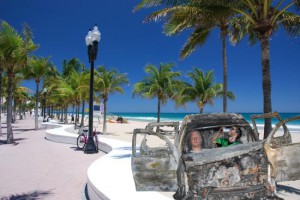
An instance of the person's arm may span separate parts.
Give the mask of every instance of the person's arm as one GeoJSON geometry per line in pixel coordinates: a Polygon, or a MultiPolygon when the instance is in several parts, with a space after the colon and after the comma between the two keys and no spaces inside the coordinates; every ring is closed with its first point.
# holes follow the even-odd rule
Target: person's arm
{"type": "Polygon", "coordinates": [[[212,143],[215,144],[216,144],[216,141],[219,136],[222,135],[223,131],[223,128],[220,128],[219,131],[214,134],[212,138],[212,143]]]}

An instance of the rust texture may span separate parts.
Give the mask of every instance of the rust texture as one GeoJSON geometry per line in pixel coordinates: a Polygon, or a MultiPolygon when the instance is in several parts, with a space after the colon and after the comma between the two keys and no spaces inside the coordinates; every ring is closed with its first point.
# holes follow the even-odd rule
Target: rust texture
{"type": "Polygon", "coordinates": [[[267,159],[266,155],[262,149],[224,160],[203,165],[195,165],[187,168],[188,185],[190,192],[193,195],[188,199],[216,199],[214,200],[223,199],[259,199],[265,197],[268,191],[267,188],[268,171],[267,166],[267,159]]]}

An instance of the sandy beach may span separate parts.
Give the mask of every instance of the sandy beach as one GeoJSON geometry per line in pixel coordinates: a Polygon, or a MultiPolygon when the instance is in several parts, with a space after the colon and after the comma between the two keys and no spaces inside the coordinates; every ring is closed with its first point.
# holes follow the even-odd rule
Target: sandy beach
{"type": "MultiPolygon", "coordinates": [[[[1,160],[0,171],[1,180],[0,185],[0,200],[10,199],[10,197],[33,196],[35,195],[42,199],[67,199],[81,199],[81,194],[82,188],[86,180],[86,169],[93,161],[105,154],[102,153],[87,155],[80,151],[78,151],[74,145],[55,143],[44,139],[44,130],[34,131],[34,120],[29,116],[24,120],[17,120],[13,127],[14,129],[14,137],[17,145],[9,145],[5,144],[6,136],[6,124],[1,125],[4,133],[0,138],[0,156],[1,160]]],[[[135,128],[144,128],[148,123],[146,122],[130,121],[126,124],[120,123],[107,123],[107,135],[100,134],[99,138],[103,137],[130,142],[132,141],[132,133],[135,128]]],[[[300,181],[292,181],[279,183],[277,188],[278,196],[287,199],[295,200],[300,198],[300,181]]],[[[300,134],[292,133],[292,137],[294,141],[300,141],[300,134]]],[[[95,122],[94,126],[97,126],[97,131],[102,132],[102,125],[95,122]]]]}

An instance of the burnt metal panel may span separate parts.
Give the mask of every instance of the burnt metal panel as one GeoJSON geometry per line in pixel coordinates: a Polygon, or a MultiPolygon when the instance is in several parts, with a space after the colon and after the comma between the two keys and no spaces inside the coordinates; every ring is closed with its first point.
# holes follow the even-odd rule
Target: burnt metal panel
{"type": "MultiPolygon", "coordinates": [[[[224,199],[262,199],[267,195],[271,195],[271,191],[268,190],[268,179],[267,158],[262,147],[251,151],[222,160],[205,164],[198,164],[196,161],[194,164],[190,164],[186,169],[188,179],[189,193],[193,195],[188,199],[217,199],[215,200],[224,199]]],[[[191,156],[196,160],[196,154],[191,156]]]]}
{"type": "Polygon", "coordinates": [[[274,177],[276,182],[287,181],[300,180],[300,159],[299,155],[300,149],[300,143],[292,143],[291,135],[286,125],[286,123],[296,120],[300,120],[300,116],[295,116],[281,121],[279,121],[269,135],[267,139],[264,147],[268,157],[268,159],[271,165],[271,173],[272,177],[274,177]],[[284,132],[283,136],[276,137],[274,136],[281,126],[283,128],[284,132]]]}
{"type": "Polygon", "coordinates": [[[252,151],[255,151],[263,148],[263,142],[252,142],[252,143],[237,145],[233,145],[225,148],[205,149],[199,153],[191,153],[183,155],[182,156],[183,160],[185,161],[186,169],[187,169],[192,166],[197,165],[202,165],[224,160],[234,157],[242,155],[248,153],[252,151]]]}
{"type": "Polygon", "coordinates": [[[177,184],[177,171],[178,165],[179,155],[175,147],[168,138],[158,132],[154,132],[149,129],[135,129],[133,133],[133,137],[132,146],[133,151],[131,161],[131,165],[133,176],[135,183],[137,191],[176,191],[178,187],[177,184]],[[166,147],[156,147],[150,148],[146,143],[146,139],[147,135],[153,135],[158,137],[166,142],[166,147]],[[139,155],[137,152],[136,139],[137,134],[141,134],[145,136],[140,147],[139,155]]]}
{"type": "Polygon", "coordinates": [[[212,127],[229,126],[235,125],[244,126],[242,125],[248,126],[249,124],[244,118],[241,114],[231,113],[215,113],[211,114],[200,114],[190,115],[186,116],[182,124],[188,126],[188,130],[186,131],[190,130],[208,127],[212,127]]]}

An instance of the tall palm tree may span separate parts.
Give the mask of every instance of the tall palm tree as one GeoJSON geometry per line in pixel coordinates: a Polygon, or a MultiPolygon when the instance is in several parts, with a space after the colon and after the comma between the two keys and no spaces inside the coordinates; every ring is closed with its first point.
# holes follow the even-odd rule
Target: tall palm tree
{"type": "Polygon", "coordinates": [[[223,76],[223,112],[227,112],[227,96],[228,74],[226,45],[226,41],[228,33],[228,28],[230,24],[230,19],[237,13],[230,8],[230,2],[226,2],[228,7],[224,7],[224,1],[217,0],[207,1],[200,0],[180,1],[166,1],[148,0],[144,0],[135,8],[138,9],[145,7],[157,6],[158,4],[167,6],[167,7],[153,13],[146,18],[146,21],[164,19],[164,31],[166,35],[176,35],[188,29],[193,29],[193,31],[181,50],[180,55],[181,59],[183,59],[190,55],[196,48],[204,45],[208,37],[213,29],[217,28],[221,30],[222,48],[223,76]]]}
{"type": "MultiPolygon", "coordinates": [[[[244,5],[245,9],[242,9],[233,7],[241,16],[238,26],[233,27],[244,31],[235,30],[235,38],[239,39],[244,36],[243,33],[248,33],[251,42],[254,42],[256,38],[260,41],[261,45],[262,78],[263,92],[263,109],[264,113],[272,112],[271,95],[271,85],[270,62],[270,38],[273,33],[281,27],[283,27],[287,34],[291,36],[295,36],[300,35],[300,16],[297,14],[289,11],[292,6],[299,8],[300,2],[299,0],[282,0],[278,1],[272,0],[263,0],[259,1],[255,0],[241,0],[241,3],[244,5]]],[[[264,138],[267,138],[272,128],[271,119],[265,119],[264,130],[264,138]]]]}
{"type": "MultiPolygon", "coordinates": [[[[90,75],[89,71],[87,71],[83,70],[80,75],[79,79],[80,85],[78,88],[79,96],[80,94],[80,99],[82,104],[81,119],[80,126],[82,127],[84,124],[85,105],[85,102],[89,100],[89,97],[90,75]]],[[[79,115],[78,113],[77,119],[79,119],[79,115]]]]}
{"type": "Polygon", "coordinates": [[[83,71],[84,72],[78,72],[74,70],[74,71],[70,73],[66,79],[67,82],[71,87],[74,91],[74,96],[72,104],[73,107],[76,107],[76,114],[75,112],[76,119],[74,125],[75,130],[77,126],[77,122],[79,117],[79,108],[82,102],[85,102],[85,99],[87,99],[89,88],[89,81],[88,74],[83,71]]]}
{"type": "Polygon", "coordinates": [[[126,74],[124,73],[120,73],[119,74],[117,70],[106,70],[106,68],[102,66],[99,66],[95,72],[96,76],[95,81],[95,86],[96,92],[100,92],[100,97],[103,99],[104,109],[103,132],[103,134],[107,134],[106,122],[107,106],[107,102],[109,98],[109,95],[116,94],[114,93],[119,93],[123,94],[124,92],[122,86],[129,84],[129,81],[126,74]]]}
{"type": "Polygon", "coordinates": [[[43,87],[48,89],[47,90],[47,94],[49,93],[50,102],[51,100],[57,107],[58,108],[62,110],[62,114],[61,121],[64,121],[64,123],[68,123],[67,114],[67,109],[68,109],[70,105],[74,104],[74,99],[76,99],[77,92],[76,91],[68,81],[64,78],[60,76],[55,76],[57,77],[50,77],[46,78],[43,87]]]}
{"type": "MultiPolygon", "coordinates": [[[[193,84],[187,83],[185,83],[185,85],[182,90],[180,94],[180,98],[178,98],[177,105],[184,105],[188,102],[196,102],[197,106],[201,114],[204,110],[204,106],[207,104],[213,105],[214,101],[215,98],[223,96],[223,85],[221,84],[216,84],[214,80],[214,75],[213,71],[204,72],[201,70],[197,68],[193,68],[193,72],[188,72],[187,76],[191,79],[192,83],[193,84]]],[[[234,94],[230,91],[227,91],[227,96],[230,100],[234,100],[235,98],[234,94]]]]}
{"type": "Polygon", "coordinates": [[[43,78],[47,76],[51,72],[52,72],[51,68],[53,68],[53,64],[49,61],[49,58],[45,58],[41,57],[39,58],[35,56],[34,56],[32,57],[31,57],[29,62],[28,65],[23,68],[23,74],[25,79],[34,79],[34,80],[36,84],[36,97],[35,116],[35,130],[38,130],[38,103],[40,99],[39,89],[39,85],[43,78]]]}
{"type": "Polygon", "coordinates": [[[27,57],[29,53],[37,48],[31,39],[32,35],[27,25],[24,29],[22,35],[19,35],[16,30],[12,27],[6,22],[2,20],[0,31],[0,45],[1,53],[4,59],[2,67],[6,70],[8,77],[8,95],[7,118],[7,143],[13,143],[14,141],[13,136],[13,132],[11,124],[12,120],[12,87],[14,76],[14,71],[16,68],[20,68],[25,66],[27,62],[27,57]]]}
{"type": "MultiPolygon", "coordinates": [[[[75,58],[73,58],[69,60],[70,61],[64,60],[63,63],[62,77],[69,79],[70,75],[71,77],[74,76],[75,75],[74,73],[75,71],[78,76],[84,75],[82,74],[85,73],[85,69],[84,65],[80,63],[79,59],[75,58]],[[73,72],[73,75],[72,74],[73,72]]],[[[84,99],[77,99],[76,107],[76,111],[75,124],[74,123],[75,129],[77,126],[77,122],[79,118],[79,107],[78,102],[79,104],[81,100],[84,102],[84,99]]],[[[77,82],[80,80],[76,79],[78,80],[73,79],[73,81],[77,82]]],[[[83,125],[83,119],[81,125],[82,127],[83,125]]],[[[81,98],[81,93],[80,95],[78,91],[78,96],[79,94],[81,98]]],[[[73,108],[75,107],[75,104],[74,103],[73,108]]],[[[71,81],[69,80],[68,80],[66,81],[71,81]]],[[[81,104],[84,105],[84,104],[85,103],[81,104]]],[[[82,117],[84,117],[83,115],[82,117]]]]}
{"type": "Polygon", "coordinates": [[[141,81],[134,85],[133,95],[141,95],[142,98],[146,98],[151,99],[158,98],[157,107],[157,122],[160,122],[161,104],[166,104],[169,99],[175,99],[177,93],[181,88],[182,82],[176,78],[180,77],[180,72],[175,72],[171,69],[175,66],[171,63],[163,64],[162,62],[158,68],[154,65],[150,64],[145,67],[145,72],[149,75],[141,81]]]}
{"type": "Polygon", "coordinates": [[[20,121],[22,118],[22,114],[23,114],[26,103],[26,99],[27,100],[29,96],[29,92],[31,91],[29,88],[20,86],[21,87],[16,87],[16,88],[13,93],[13,97],[16,103],[15,105],[16,109],[18,106],[19,116],[20,121]]]}
{"type": "Polygon", "coordinates": [[[20,69],[16,68],[15,69],[13,73],[14,73],[14,78],[12,84],[12,91],[13,95],[12,97],[14,102],[13,111],[13,122],[12,120],[13,124],[17,118],[17,99],[19,95],[20,92],[27,92],[31,91],[29,89],[25,87],[21,87],[22,81],[23,83],[24,78],[20,72],[20,69]]]}

